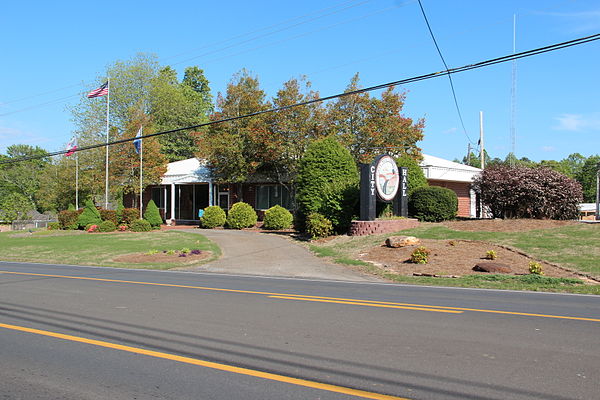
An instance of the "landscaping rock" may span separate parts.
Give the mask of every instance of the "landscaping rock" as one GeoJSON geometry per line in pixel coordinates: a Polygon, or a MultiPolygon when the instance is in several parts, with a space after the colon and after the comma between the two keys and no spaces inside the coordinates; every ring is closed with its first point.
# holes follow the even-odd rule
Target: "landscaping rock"
{"type": "Polygon", "coordinates": [[[417,238],[412,236],[391,236],[386,239],[385,243],[387,247],[396,248],[404,247],[409,246],[416,245],[420,245],[421,241],[417,238]]]}
{"type": "Polygon", "coordinates": [[[492,273],[511,273],[512,271],[511,267],[505,264],[493,262],[484,262],[476,264],[473,268],[473,270],[476,271],[492,273]]]}

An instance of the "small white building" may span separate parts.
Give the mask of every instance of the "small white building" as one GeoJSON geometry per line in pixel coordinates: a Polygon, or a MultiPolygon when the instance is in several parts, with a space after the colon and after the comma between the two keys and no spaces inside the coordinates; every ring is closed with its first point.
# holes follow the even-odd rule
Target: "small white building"
{"type": "Polygon", "coordinates": [[[482,171],[481,169],[447,160],[437,157],[423,154],[423,159],[420,164],[426,178],[431,186],[437,186],[449,188],[455,192],[458,198],[458,216],[475,218],[480,216],[478,209],[478,200],[475,192],[472,190],[471,185],[475,177],[479,175],[482,171]]]}

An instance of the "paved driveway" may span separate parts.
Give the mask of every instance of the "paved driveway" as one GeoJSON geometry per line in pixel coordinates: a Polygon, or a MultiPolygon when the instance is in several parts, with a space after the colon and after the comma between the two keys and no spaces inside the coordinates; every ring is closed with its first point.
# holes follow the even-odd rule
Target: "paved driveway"
{"type": "Polygon", "coordinates": [[[198,267],[185,268],[189,271],[200,271],[225,273],[287,277],[324,279],[350,281],[383,281],[376,277],[358,272],[346,267],[326,262],[310,253],[307,249],[278,234],[250,231],[226,230],[208,230],[191,229],[186,231],[202,234],[219,245],[222,251],[222,256],[217,260],[198,267]]]}

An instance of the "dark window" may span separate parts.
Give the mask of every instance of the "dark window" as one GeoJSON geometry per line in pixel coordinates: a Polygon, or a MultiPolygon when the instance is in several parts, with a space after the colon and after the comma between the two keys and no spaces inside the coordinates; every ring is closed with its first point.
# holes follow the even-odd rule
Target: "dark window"
{"type": "Polygon", "coordinates": [[[276,205],[279,205],[287,209],[291,209],[290,195],[288,189],[282,185],[261,185],[256,187],[256,195],[257,199],[256,204],[256,208],[260,210],[266,210],[276,205]]]}

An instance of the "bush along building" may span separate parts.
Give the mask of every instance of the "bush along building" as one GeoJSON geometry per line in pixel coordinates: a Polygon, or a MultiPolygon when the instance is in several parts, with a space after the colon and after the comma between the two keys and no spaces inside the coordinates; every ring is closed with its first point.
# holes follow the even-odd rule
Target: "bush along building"
{"type": "MultiPolygon", "coordinates": [[[[295,207],[293,190],[290,186],[275,182],[267,177],[259,175],[251,176],[245,183],[218,183],[214,181],[208,165],[203,161],[195,158],[169,163],[159,185],[148,186],[143,193],[144,209],[151,199],[156,203],[163,218],[168,223],[173,220],[180,224],[196,224],[200,217],[200,211],[209,206],[216,205],[227,211],[234,203],[243,201],[251,205],[262,220],[265,210],[277,205],[292,211],[295,207]]],[[[471,187],[472,180],[481,173],[481,169],[457,163],[440,158],[424,154],[420,166],[430,186],[440,186],[453,190],[458,198],[458,217],[474,218],[480,217],[479,202],[476,194],[471,187]]],[[[138,207],[136,196],[129,195],[124,198],[125,207],[138,207]]]]}

